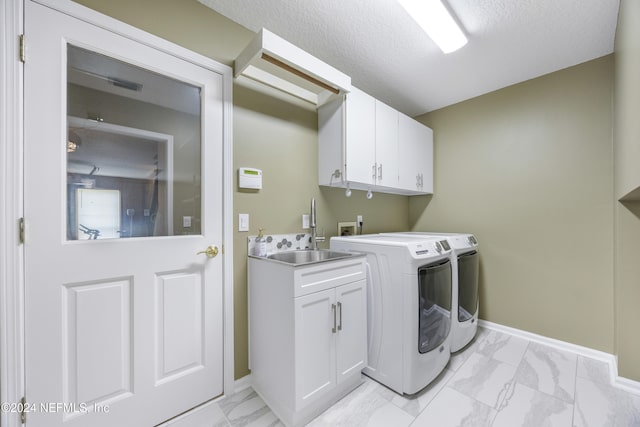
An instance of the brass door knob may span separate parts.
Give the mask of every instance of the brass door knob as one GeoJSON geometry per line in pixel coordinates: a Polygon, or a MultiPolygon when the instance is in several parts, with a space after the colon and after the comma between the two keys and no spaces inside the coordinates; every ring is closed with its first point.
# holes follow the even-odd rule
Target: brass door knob
{"type": "Polygon", "coordinates": [[[202,254],[207,254],[205,255],[209,258],[213,258],[217,255],[219,251],[217,246],[209,246],[203,251],[197,252],[197,255],[202,254]]]}

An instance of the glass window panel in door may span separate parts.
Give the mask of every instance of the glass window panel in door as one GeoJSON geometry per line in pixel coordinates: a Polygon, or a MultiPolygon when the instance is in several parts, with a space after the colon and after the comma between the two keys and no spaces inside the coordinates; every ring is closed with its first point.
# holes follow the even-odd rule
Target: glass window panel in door
{"type": "Polygon", "coordinates": [[[67,240],[125,238],[201,234],[202,227],[201,200],[201,88],[77,46],[67,45],[67,139],[65,143],[67,166],[67,240]],[[87,202],[87,197],[98,197],[100,203],[94,203],[91,216],[82,211],[83,201],[87,202]],[[109,193],[90,193],[81,190],[101,190],[109,193]],[[108,204],[103,197],[98,194],[110,194],[108,204]],[[117,219],[113,212],[117,203],[117,219]],[[113,200],[117,193],[120,200],[113,200]]]}

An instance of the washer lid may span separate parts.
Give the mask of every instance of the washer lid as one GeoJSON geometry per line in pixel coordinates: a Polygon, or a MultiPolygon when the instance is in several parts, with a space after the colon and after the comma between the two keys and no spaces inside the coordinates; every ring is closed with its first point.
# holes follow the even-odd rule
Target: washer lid
{"type": "Polygon", "coordinates": [[[422,242],[427,242],[436,240],[440,240],[437,237],[420,235],[387,234],[367,234],[365,235],[332,237],[331,240],[352,242],[383,245],[394,246],[406,246],[411,243],[422,242]]]}
{"type": "Polygon", "coordinates": [[[419,235],[385,234],[371,234],[367,235],[349,236],[332,237],[330,241],[357,243],[363,245],[371,245],[391,247],[402,247],[407,248],[412,258],[421,259],[434,257],[449,254],[451,250],[450,246],[446,239],[439,237],[419,235]]]}

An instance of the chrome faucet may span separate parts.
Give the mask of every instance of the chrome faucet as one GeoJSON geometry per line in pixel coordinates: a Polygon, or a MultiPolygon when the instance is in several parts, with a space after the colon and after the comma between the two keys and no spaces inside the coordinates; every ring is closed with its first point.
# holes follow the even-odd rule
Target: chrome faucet
{"type": "Polygon", "coordinates": [[[317,250],[317,241],[323,242],[325,240],[324,236],[320,237],[317,236],[317,224],[316,207],[315,200],[313,197],[311,200],[310,222],[311,234],[311,250],[317,250]]]}

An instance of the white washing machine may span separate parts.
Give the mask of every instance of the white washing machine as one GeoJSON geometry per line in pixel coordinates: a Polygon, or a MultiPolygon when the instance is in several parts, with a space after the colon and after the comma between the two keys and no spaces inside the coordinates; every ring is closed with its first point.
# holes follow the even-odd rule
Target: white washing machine
{"type": "Polygon", "coordinates": [[[452,250],[451,256],[452,268],[452,304],[453,310],[451,330],[451,352],[458,351],[468,344],[475,336],[477,329],[479,303],[478,290],[479,268],[479,243],[473,234],[457,233],[401,232],[403,233],[385,233],[385,235],[404,236],[421,236],[439,239],[446,239],[452,250]]]}
{"type": "Polygon", "coordinates": [[[401,394],[414,394],[429,384],[446,366],[450,357],[450,336],[452,292],[450,250],[446,241],[423,236],[395,236],[379,235],[332,237],[329,244],[332,250],[359,252],[367,255],[368,364],[363,373],[401,394]]]}

